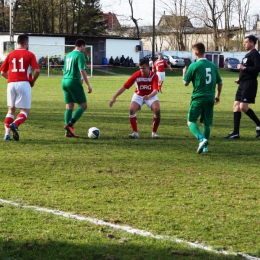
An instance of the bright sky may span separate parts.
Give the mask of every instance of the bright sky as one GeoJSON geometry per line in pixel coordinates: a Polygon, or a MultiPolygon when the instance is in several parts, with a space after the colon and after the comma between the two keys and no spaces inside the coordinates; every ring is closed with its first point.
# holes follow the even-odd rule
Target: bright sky
{"type": "MultiPolygon", "coordinates": [[[[115,13],[121,24],[129,24],[125,19],[130,16],[131,12],[130,7],[128,0],[100,0],[100,2],[102,6],[102,11],[104,12],[108,12],[115,13]]],[[[153,7],[153,0],[133,0],[133,6],[134,18],[139,19],[138,22],[139,26],[146,25],[152,25],[153,7]]],[[[156,24],[157,24],[162,14],[163,10],[160,11],[160,15],[159,10],[154,9],[156,10],[155,16],[156,20],[156,24]]],[[[155,2],[158,1],[159,0],[155,0],[155,2]]],[[[154,6],[157,7],[157,4],[154,6]]],[[[129,23],[132,24],[133,26],[133,23],[129,23]]]]}
{"type": "MultiPolygon", "coordinates": [[[[119,20],[122,25],[129,24],[133,26],[133,22],[127,22],[125,17],[129,17],[131,13],[130,9],[129,0],[99,0],[102,7],[103,12],[108,12],[115,13],[119,20]]],[[[139,26],[146,25],[152,25],[153,7],[153,0],[133,0],[133,4],[134,18],[139,19],[138,22],[139,26]]],[[[163,14],[165,10],[168,15],[166,8],[162,6],[161,0],[155,0],[155,24],[157,24],[162,14],[163,14]]],[[[250,0],[252,6],[249,13],[251,15],[258,13],[260,15],[260,0],[250,0]]],[[[169,0],[165,2],[170,2],[169,0]]]]}

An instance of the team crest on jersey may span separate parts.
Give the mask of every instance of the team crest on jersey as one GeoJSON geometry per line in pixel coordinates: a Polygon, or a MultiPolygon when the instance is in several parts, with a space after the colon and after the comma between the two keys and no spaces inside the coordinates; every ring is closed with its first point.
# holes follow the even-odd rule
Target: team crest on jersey
{"type": "Polygon", "coordinates": [[[141,90],[151,90],[152,89],[151,85],[140,85],[139,88],[141,90]]]}
{"type": "Polygon", "coordinates": [[[246,64],[248,59],[247,58],[243,58],[243,64],[246,64]]]}

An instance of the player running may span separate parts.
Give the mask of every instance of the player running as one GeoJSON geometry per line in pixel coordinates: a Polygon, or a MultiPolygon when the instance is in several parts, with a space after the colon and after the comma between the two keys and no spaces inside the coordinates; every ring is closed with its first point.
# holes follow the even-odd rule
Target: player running
{"type": "Polygon", "coordinates": [[[24,34],[18,36],[17,42],[18,44],[18,48],[10,53],[6,58],[3,63],[0,69],[2,75],[8,80],[7,93],[7,100],[8,110],[7,114],[5,118],[5,133],[4,140],[10,140],[10,130],[12,130],[14,140],[19,141],[19,137],[18,128],[21,124],[25,122],[29,114],[31,105],[31,87],[33,87],[40,73],[40,69],[35,56],[32,52],[28,51],[29,41],[29,37],[24,34]],[[15,120],[14,121],[14,116],[16,108],[20,108],[20,111],[15,120]],[[31,68],[35,69],[34,70],[33,76],[31,72],[31,68]]]}
{"type": "Polygon", "coordinates": [[[129,134],[129,138],[137,138],[139,137],[137,125],[137,121],[136,112],[141,109],[142,105],[145,103],[154,113],[152,131],[152,138],[159,138],[157,132],[160,122],[160,104],[156,94],[158,89],[158,76],[154,72],[150,71],[149,64],[149,60],[142,59],[139,63],[139,71],[135,72],[122,87],[118,90],[109,103],[111,108],[116,101],[116,98],[120,95],[127,89],[129,89],[135,82],[136,86],[135,92],[132,98],[130,105],[129,117],[133,132],[132,134],[129,134]]]}
{"type": "Polygon", "coordinates": [[[79,137],[74,131],[74,125],[79,119],[87,108],[87,101],[86,97],[82,83],[81,78],[85,81],[88,89],[88,93],[92,93],[92,89],[89,83],[86,70],[86,62],[84,53],[86,44],[83,39],[78,39],[75,44],[74,50],[67,55],[64,62],[63,72],[62,87],[63,92],[66,105],[66,109],[64,117],[65,123],[64,129],[66,130],[65,137],[79,137]],[[74,104],[77,103],[78,107],[73,114],[74,104]]]}
{"type": "Polygon", "coordinates": [[[183,82],[185,86],[188,86],[191,81],[193,85],[193,94],[192,92],[190,107],[188,113],[187,123],[189,128],[191,132],[199,141],[199,146],[196,152],[199,154],[203,152],[208,152],[207,146],[210,135],[210,128],[212,124],[213,119],[213,115],[214,103],[218,103],[220,100],[220,96],[222,88],[222,80],[215,64],[205,58],[204,59],[205,51],[205,47],[203,43],[197,43],[192,46],[192,50],[195,57],[197,61],[191,64],[188,68],[184,66],[183,73],[183,82]],[[202,134],[196,122],[200,116],[200,122],[203,123],[202,134]],[[217,92],[215,90],[217,84],[217,92]]]}
{"type": "Polygon", "coordinates": [[[159,80],[158,88],[158,92],[162,93],[162,86],[165,79],[165,67],[167,67],[171,70],[172,70],[171,66],[164,60],[161,53],[158,54],[158,59],[153,63],[152,67],[152,71],[157,73],[159,80]]]}

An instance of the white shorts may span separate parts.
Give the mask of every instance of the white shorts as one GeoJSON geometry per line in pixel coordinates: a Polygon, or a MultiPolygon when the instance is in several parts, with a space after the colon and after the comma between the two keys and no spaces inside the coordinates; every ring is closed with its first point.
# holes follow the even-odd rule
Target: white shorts
{"type": "Polygon", "coordinates": [[[164,81],[165,79],[165,72],[157,72],[157,73],[159,80],[160,81],[164,81]]]}
{"type": "Polygon", "coordinates": [[[156,95],[149,99],[145,101],[143,101],[143,96],[137,95],[135,92],[132,98],[131,102],[133,102],[133,101],[139,104],[140,106],[140,111],[142,106],[145,103],[149,109],[151,109],[151,105],[152,105],[154,101],[158,101],[157,95],[156,95]]]}
{"type": "Polygon", "coordinates": [[[7,106],[12,107],[28,109],[30,109],[31,105],[31,87],[28,81],[20,81],[18,82],[12,82],[8,83],[7,90],[7,106]]]}

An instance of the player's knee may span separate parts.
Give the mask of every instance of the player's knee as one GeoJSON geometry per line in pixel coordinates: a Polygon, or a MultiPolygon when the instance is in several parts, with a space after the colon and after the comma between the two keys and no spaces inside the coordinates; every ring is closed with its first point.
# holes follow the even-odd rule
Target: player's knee
{"type": "Polygon", "coordinates": [[[83,103],[78,105],[83,108],[85,111],[87,108],[87,103],[83,103]]]}
{"type": "Polygon", "coordinates": [[[240,104],[235,102],[233,106],[233,111],[236,112],[241,110],[241,105],[240,104]]]}
{"type": "Polygon", "coordinates": [[[129,114],[132,115],[134,115],[136,113],[136,109],[132,108],[129,109],[129,114]]]}
{"type": "Polygon", "coordinates": [[[248,110],[248,104],[246,103],[240,103],[240,105],[239,109],[244,112],[247,112],[248,110]]]}
{"type": "Polygon", "coordinates": [[[160,115],[160,108],[159,107],[155,107],[153,110],[155,115],[159,117],[160,115]]]}
{"type": "Polygon", "coordinates": [[[8,114],[10,114],[14,115],[16,110],[16,108],[14,107],[9,107],[8,110],[8,114]]]}

